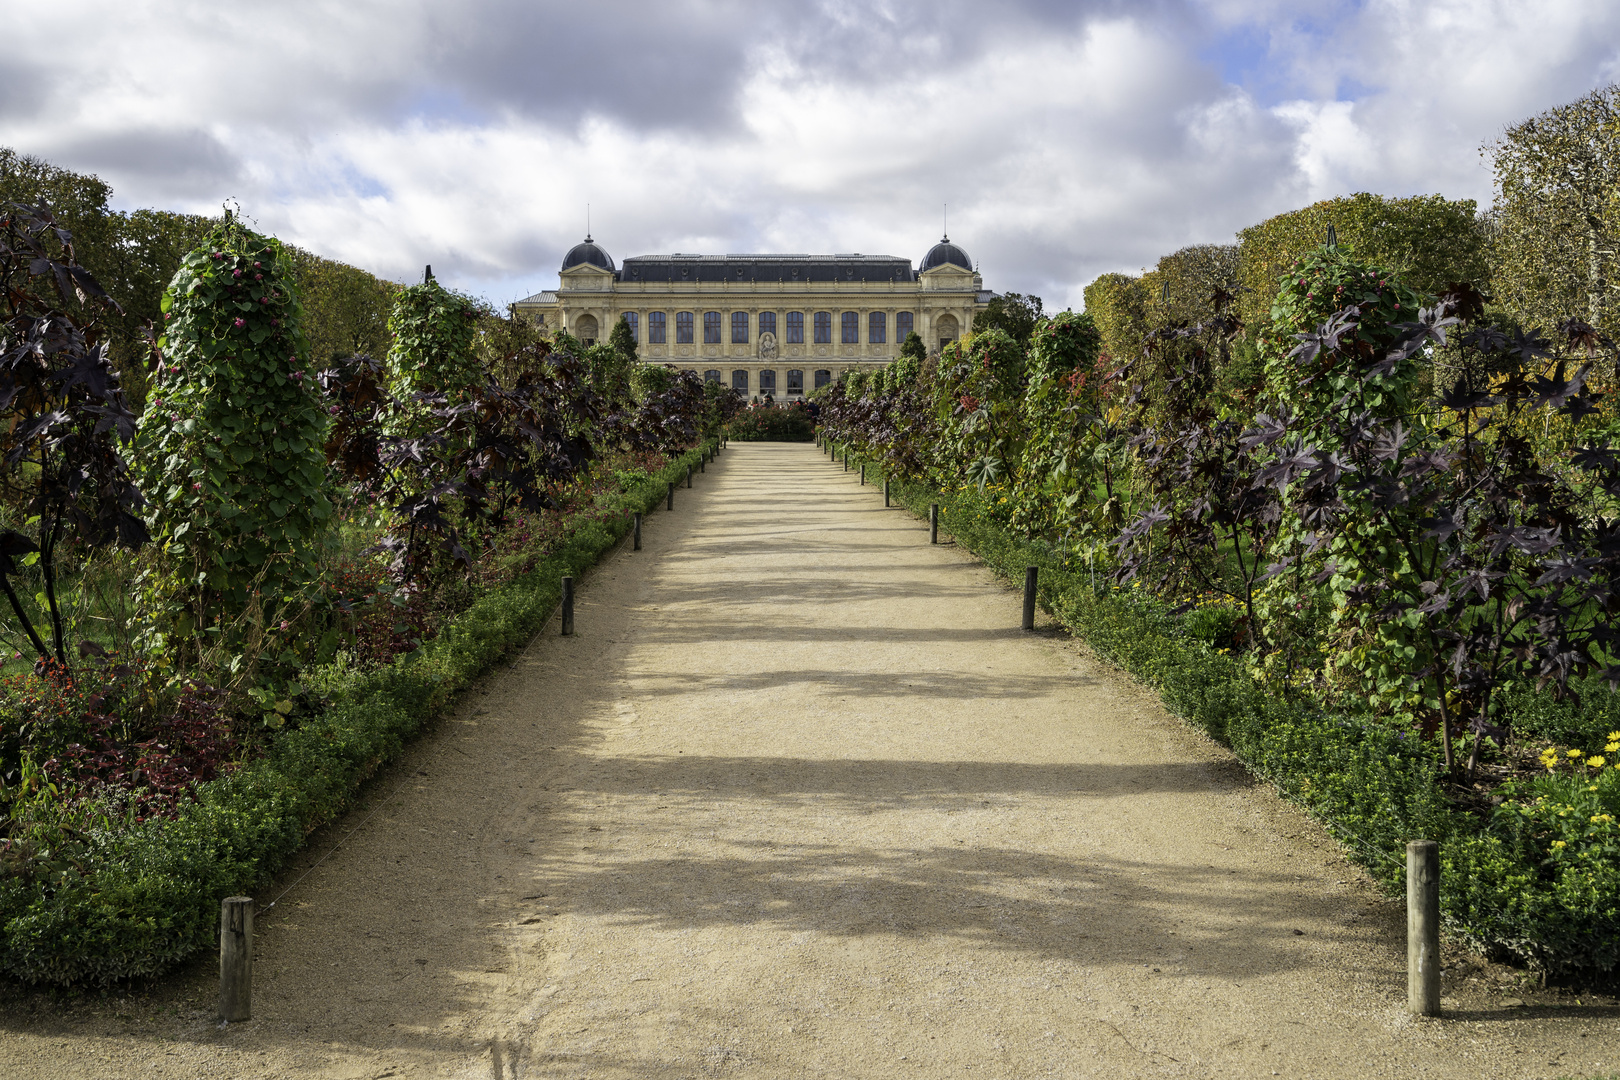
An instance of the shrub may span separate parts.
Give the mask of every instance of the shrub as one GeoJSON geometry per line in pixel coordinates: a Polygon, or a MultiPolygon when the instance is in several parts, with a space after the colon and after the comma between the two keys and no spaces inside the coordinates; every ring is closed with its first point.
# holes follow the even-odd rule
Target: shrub
{"type": "Polygon", "coordinates": [[[0,485],[24,527],[0,531],[0,586],[41,663],[65,672],[70,662],[60,595],[62,551],[78,547],[81,552],[116,546],[139,547],[148,540],[147,528],[138,515],[142,501],[122,452],[134,435],[135,420],[92,318],[82,323],[70,310],[119,312],[92,276],[77,263],[70,236],[44,206],[32,211],[19,208],[0,217],[0,395],[5,421],[0,439],[0,485]],[[12,583],[33,563],[41,585],[38,604],[49,624],[51,643],[47,644],[12,583]]]}
{"type": "Polygon", "coordinates": [[[397,393],[440,392],[455,400],[466,389],[482,381],[483,373],[472,348],[478,313],[471,299],[447,289],[430,277],[422,283],[398,291],[387,325],[394,342],[388,356],[388,368],[397,393]]]}
{"type": "Polygon", "coordinates": [[[162,552],[161,568],[147,583],[145,602],[152,633],[145,646],[155,651],[223,648],[227,654],[255,654],[278,643],[277,625],[295,614],[287,608],[302,595],[315,574],[318,542],[333,515],[322,448],[327,417],[309,360],[291,262],[278,241],[261,236],[228,216],[185,261],[165,294],[161,365],[135,443],[140,481],[150,503],[149,527],[162,552]]]}
{"type": "Polygon", "coordinates": [[[748,405],[730,419],[727,429],[729,438],[739,441],[811,441],[814,437],[814,422],[807,408],[800,402],[785,406],[748,405]]]}

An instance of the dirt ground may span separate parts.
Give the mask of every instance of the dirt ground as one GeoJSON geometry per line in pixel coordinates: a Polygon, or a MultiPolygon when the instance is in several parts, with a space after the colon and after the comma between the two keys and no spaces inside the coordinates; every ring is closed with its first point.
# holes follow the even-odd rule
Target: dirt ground
{"type": "Polygon", "coordinates": [[[259,918],[254,1020],[223,1027],[212,1017],[216,972],[207,960],[139,992],[76,999],[12,992],[0,1012],[0,1075],[7,1077],[677,1078],[700,1077],[1555,1077],[1620,1072],[1620,1010],[1614,1002],[1524,988],[1511,972],[1453,954],[1441,1021],[1405,1013],[1403,909],[1381,897],[1316,825],[1248,778],[1227,752],[1164,713],[1155,700],[1052,628],[1019,632],[1019,597],[958,548],[928,545],[926,527],[807,445],[735,444],[647,524],[645,551],[621,551],[581,584],[575,637],[546,633],[373,783],[358,809],[324,833],[260,904],[293,887],[259,918]]]}

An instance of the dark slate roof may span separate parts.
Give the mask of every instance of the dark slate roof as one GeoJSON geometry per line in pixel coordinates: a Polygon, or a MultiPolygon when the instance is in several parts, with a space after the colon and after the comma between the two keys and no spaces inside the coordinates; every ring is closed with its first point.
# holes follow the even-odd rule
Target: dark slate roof
{"type": "Polygon", "coordinates": [[[720,256],[675,253],[670,255],[637,256],[626,259],[618,275],[620,280],[630,282],[737,282],[778,281],[788,282],[879,281],[909,282],[917,280],[910,260],[893,256],[853,254],[819,255],[797,254],[735,254],[720,256]]]}
{"type": "Polygon", "coordinates": [[[588,234],[584,241],[570,249],[563,260],[560,270],[567,270],[575,266],[586,264],[593,265],[609,271],[615,271],[614,262],[605,250],[595,243],[588,234]]]}
{"type": "Polygon", "coordinates": [[[920,271],[926,271],[945,264],[952,264],[970,272],[973,268],[969,255],[959,246],[950,242],[947,236],[943,236],[941,241],[930,249],[923,259],[920,271]]]}

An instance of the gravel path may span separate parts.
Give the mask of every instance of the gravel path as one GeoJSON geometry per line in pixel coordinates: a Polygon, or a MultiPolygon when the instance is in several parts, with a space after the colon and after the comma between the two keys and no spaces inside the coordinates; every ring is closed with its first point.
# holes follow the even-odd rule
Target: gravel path
{"type": "Polygon", "coordinates": [[[67,1004],[14,995],[0,1024],[0,1076],[544,1077],[548,1078],[1193,1076],[1396,1077],[1558,1076],[1620,1069],[1620,1010],[1492,988],[1493,968],[1454,967],[1446,991],[1453,1019],[1418,1021],[1404,1013],[1404,922],[1311,822],[1246,777],[1232,759],[1058,632],[1018,632],[1019,599],[958,548],[928,545],[926,527],[806,445],[737,444],[648,525],[644,552],[621,551],[581,585],[575,638],[543,637],[373,785],[366,804],[311,846],[308,863],[353,834],[261,920],[254,1021],[222,1030],[210,1018],[213,978],[206,963],[138,996],[67,1004]]]}

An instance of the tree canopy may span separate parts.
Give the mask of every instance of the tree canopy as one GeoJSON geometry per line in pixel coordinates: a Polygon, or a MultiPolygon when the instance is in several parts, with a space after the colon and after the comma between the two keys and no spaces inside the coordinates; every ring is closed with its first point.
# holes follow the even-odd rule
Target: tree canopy
{"type": "Polygon", "coordinates": [[[1571,103],[1555,107],[1510,128],[1481,151],[1492,158],[1497,194],[1493,209],[1491,251],[1495,299],[1519,322],[1550,327],[1576,317],[1614,336],[1620,331],[1615,309],[1617,239],[1620,235],[1620,86],[1610,85],[1571,103]]]}
{"type": "Polygon", "coordinates": [[[992,298],[984,311],[974,317],[973,330],[978,333],[993,329],[1002,330],[1022,348],[1028,348],[1031,337],[1043,313],[1043,303],[1041,297],[1010,292],[992,298]]]}

